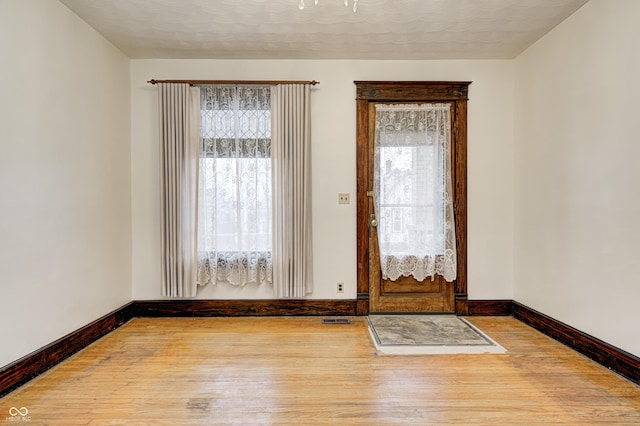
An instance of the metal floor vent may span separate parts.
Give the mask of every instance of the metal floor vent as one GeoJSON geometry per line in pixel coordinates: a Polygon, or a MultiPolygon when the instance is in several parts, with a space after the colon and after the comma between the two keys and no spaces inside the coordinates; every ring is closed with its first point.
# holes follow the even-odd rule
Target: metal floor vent
{"type": "Polygon", "coordinates": [[[347,318],[324,318],[326,319],[322,319],[322,324],[350,324],[351,320],[347,318]]]}

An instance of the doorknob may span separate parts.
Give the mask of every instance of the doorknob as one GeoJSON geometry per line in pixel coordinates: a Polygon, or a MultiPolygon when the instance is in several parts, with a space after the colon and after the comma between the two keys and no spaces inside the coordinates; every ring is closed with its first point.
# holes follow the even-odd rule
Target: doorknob
{"type": "Polygon", "coordinates": [[[371,214],[370,217],[370,226],[375,228],[377,225],[378,224],[374,214],[371,214]]]}

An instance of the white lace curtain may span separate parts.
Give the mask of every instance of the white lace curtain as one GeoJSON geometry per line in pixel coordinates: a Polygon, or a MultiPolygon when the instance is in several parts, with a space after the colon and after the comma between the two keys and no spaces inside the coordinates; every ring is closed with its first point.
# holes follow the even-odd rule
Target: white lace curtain
{"type": "Polygon", "coordinates": [[[451,120],[449,104],[409,104],[395,105],[377,104],[375,129],[374,200],[377,221],[382,275],[384,279],[397,280],[400,276],[413,277],[419,281],[441,274],[448,282],[456,279],[456,261],[455,232],[452,197],[451,172],[451,120]]]}
{"type": "Polygon", "coordinates": [[[201,91],[201,140],[198,207],[198,285],[222,281],[237,285],[252,283],[272,282],[272,210],[271,141],[271,86],[202,86],[201,91]]]}

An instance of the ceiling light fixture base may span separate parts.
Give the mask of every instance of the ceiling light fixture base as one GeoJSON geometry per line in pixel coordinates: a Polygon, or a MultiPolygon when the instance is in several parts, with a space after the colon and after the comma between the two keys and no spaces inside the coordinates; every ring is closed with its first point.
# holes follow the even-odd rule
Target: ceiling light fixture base
{"type": "MultiPolygon", "coordinates": [[[[357,12],[358,0],[352,0],[352,9],[354,13],[357,12]]],[[[298,6],[300,10],[304,10],[305,8],[305,1],[303,0],[299,0],[299,4],[298,6]]],[[[344,6],[347,7],[349,6],[349,0],[344,0],[344,6]]],[[[320,0],[314,0],[314,4],[318,6],[319,1],[320,0]]]]}

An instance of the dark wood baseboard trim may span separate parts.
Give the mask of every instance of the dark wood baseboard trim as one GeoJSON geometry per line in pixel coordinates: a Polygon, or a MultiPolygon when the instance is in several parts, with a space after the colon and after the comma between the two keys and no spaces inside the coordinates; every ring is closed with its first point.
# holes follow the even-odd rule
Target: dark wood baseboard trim
{"type": "Polygon", "coordinates": [[[469,315],[469,301],[466,293],[455,293],[455,314],[460,316],[464,316],[469,315]]]}
{"type": "Polygon", "coordinates": [[[357,299],[356,314],[359,316],[365,316],[369,314],[369,293],[358,293],[357,295],[357,299]]]}
{"type": "Polygon", "coordinates": [[[513,302],[513,317],[573,349],[598,363],[635,383],[640,385],[640,358],[623,350],[598,339],[559,321],[517,302],[513,302]]]}
{"type": "Polygon", "coordinates": [[[513,313],[513,300],[468,300],[468,315],[473,316],[511,316],[513,313]]]}
{"type": "Polygon", "coordinates": [[[151,300],[149,301],[135,301],[134,316],[139,317],[237,317],[260,316],[353,316],[357,314],[357,300],[151,300]]]}
{"type": "Polygon", "coordinates": [[[0,398],[71,356],[105,335],[116,329],[133,318],[133,310],[134,302],[130,302],[122,307],[59,339],[27,355],[0,369],[0,398]]]}

